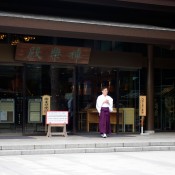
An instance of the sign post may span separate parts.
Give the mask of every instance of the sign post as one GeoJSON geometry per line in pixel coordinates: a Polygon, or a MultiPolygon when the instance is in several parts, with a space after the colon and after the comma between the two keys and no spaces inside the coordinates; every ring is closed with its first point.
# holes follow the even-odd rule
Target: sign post
{"type": "Polygon", "coordinates": [[[51,102],[51,96],[49,95],[43,95],[42,98],[42,115],[46,115],[48,110],[49,112],[50,110],[50,108],[51,104],[50,106],[51,102]]]}
{"type": "MultiPolygon", "coordinates": [[[[41,96],[42,98],[42,111],[41,112],[42,114],[45,118],[46,121],[46,117],[47,111],[50,111],[51,107],[51,96],[49,95],[45,95],[41,96]]],[[[47,126],[45,123],[45,133],[47,130],[47,126]]]]}
{"type": "Polygon", "coordinates": [[[139,116],[141,116],[141,135],[145,134],[143,132],[144,121],[144,117],[146,116],[146,96],[139,96],[139,116]]]}
{"type": "Polygon", "coordinates": [[[67,136],[66,125],[67,123],[68,125],[68,111],[47,111],[46,120],[46,125],[48,125],[48,129],[47,136],[50,137],[53,135],[64,135],[65,137],[67,136]],[[63,129],[63,131],[61,132],[52,132],[51,129],[53,127],[62,127],[63,129]]]}

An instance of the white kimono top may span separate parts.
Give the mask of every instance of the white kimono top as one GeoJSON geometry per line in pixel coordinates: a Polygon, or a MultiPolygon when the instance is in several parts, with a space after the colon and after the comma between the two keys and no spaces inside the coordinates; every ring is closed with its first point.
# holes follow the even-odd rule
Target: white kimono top
{"type": "Polygon", "coordinates": [[[103,94],[99,96],[98,97],[96,103],[96,108],[100,116],[101,108],[102,107],[109,107],[109,111],[112,112],[113,110],[113,100],[110,96],[106,95],[108,96],[104,96],[103,94]],[[102,103],[106,100],[110,101],[109,102],[109,104],[107,103],[102,103]]]}

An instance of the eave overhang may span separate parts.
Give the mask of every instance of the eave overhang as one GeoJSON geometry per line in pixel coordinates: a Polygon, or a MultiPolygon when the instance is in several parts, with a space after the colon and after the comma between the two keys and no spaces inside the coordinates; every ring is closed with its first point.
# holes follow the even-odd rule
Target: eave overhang
{"type": "Polygon", "coordinates": [[[118,23],[102,21],[75,19],[60,17],[53,17],[34,15],[20,14],[14,13],[0,12],[0,33],[4,33],[26,34],[44,36],[61,37],[88,39],[99,40],[122,41],[143,43],[160,44],[175,44],[175,29],[144,25],[118,23]]]}

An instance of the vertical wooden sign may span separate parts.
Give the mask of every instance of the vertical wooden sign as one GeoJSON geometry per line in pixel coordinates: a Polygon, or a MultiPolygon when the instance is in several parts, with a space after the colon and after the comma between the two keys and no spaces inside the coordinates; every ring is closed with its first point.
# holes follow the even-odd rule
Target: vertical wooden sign
{"type": "Polygon", "coordinates": [[[146,116],[146,96],[140,96],[139,99],[139,116],[146,116]]]}
{"type": "Polygon", "coordinates": [[[47,95],[43,95],[42,98],[42,115],[46,115],[48,110],[49,112],[50,110],[50,108],[51,104],[50,106],[51,102],[51,96],[47,95]]]}
{"type": "Polygon", "coordinates": [[[146,116],[146,96],[140,96],[139,99],[139,116],[141,116],[141,135],[145,134],[143,132],[144,121],[144,117],[146,116]]]}

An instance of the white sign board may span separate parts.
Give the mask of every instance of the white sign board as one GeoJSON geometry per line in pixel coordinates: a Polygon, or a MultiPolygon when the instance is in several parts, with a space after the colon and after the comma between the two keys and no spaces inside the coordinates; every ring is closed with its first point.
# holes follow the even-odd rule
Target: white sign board
{"type": "Polygon", "coordinates": [[[68,124],[68,111],[47,111],[46,120],[46,124],[68,124]]]}

